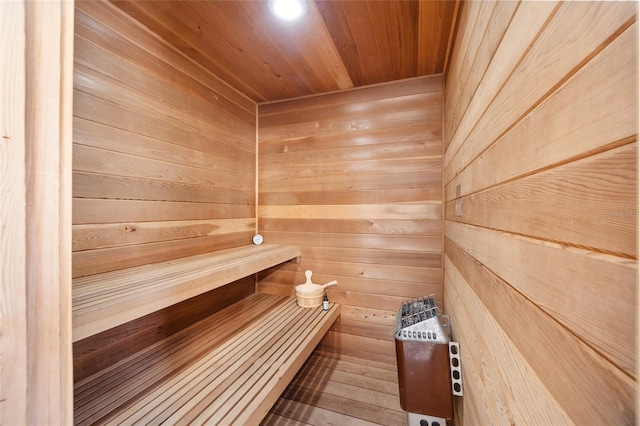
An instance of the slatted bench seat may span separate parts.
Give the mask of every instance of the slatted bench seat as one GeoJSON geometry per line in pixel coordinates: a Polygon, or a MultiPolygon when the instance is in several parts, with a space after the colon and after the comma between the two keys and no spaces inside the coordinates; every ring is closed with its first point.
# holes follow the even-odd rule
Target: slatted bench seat
{"type": "Polygon", "coordinates": [[[297,246],[265,244],[245,246],[114,271],[73,279],[73,342],[77,341],[193,297],[284,262],[299,258],[301,252],[297,246]]]}
{"type": "Polygon", "coordinates": [[[293,298],[255,293],[191,326],[75,384],[74,418],[75,424],[190,424],[253,425],[261,421],[339,315],[340,305],[333,305],[328,312],[318,308],[300,308],[293,298]]]}

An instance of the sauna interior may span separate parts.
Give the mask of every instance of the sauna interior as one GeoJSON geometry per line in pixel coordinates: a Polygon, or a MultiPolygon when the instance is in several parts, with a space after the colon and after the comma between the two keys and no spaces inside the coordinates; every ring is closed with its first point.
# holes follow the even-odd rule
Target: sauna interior
{"type": "Polygon", "coordinates": [[[311,425],[407,424],[400,402],[393,331],[398,309],[404,301],[433,294],[450,320],[452,337],[460,346],[464,396],[454,398],[454,425],[632,425],[638,421],[638,291],[637,248],[638,196],[638,6],[636,2],[310,0],[301,22],[278,22],[264,1],[49,1],[0,2],[2,39],[1,244],[0,425],[115,424],[214,424],[217,417],[189,417],[192,410],[237,403],[235,421],[219,420],[220,424],[311,425]],[[307,269],[313,271],[313,283],[339,282],[325,289],[332,307],[322,318],[290,302],[307,269]],[[223,401],[215,380],[235,374],[229,363],[248,358],[264,334],[269,355],[253,359],[256,374],[224,382],[236,392],[223,401]],[[193,367],[209,354],[206,326],[218,333],[248,333],[234,349],[215,349],[215,373],[193,367]],[[214,381],[186,391],[181,389],[208,376],[214,381]],[[268,381],[264,369],[276,374],[263,394],[258,388],[268,381]],[[263,236],[262,246],[251,243],[255,233],[263,236]],[[295,322],[291,330],[269,324],[295,322]]]}

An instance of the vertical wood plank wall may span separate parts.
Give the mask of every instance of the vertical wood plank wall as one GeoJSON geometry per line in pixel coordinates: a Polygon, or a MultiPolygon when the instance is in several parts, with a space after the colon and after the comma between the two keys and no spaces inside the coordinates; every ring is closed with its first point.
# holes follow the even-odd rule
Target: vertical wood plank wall
{"type": "Polygon", "coordinates": [[[2,294],[0,298],[0,425],[38,424],[70,424],[72,420],[71,295],[71,122],[73,3],[61,1],[38,2],[16,1],[0,3],[0,32],[3,45],[0,60],[2,67],[0,128],[2,132],[0,144],[0,269],[2,294]]]}
{"type": "Polygon", "coordinates": [[[433,294],[442,299],[442,138],[442,76],[407,80],[343,92],[259,105],[259,197],[258,226],[266,242],[300,245],[302,253],[301,265],[288,264],[260,274],[258,291],[294,296],[293,286],[305,282],[304,270],[314,271],[313,281],[320,284],[336,279],[340,284],[328,288],[329,300],[343,304],[342,317],[329,333],[325,341],[329,348],[385,361],[396,362],[392,334],[395,312],[403,300],[433,294]]]}
{"type": "Polygon", "coordinates": [[[457,415],[462,424],[634,424],[636,415],[637,363],[637,190],[638,52],[637,4],[632,2],[464,2],[445,87],[445,307],[451,315],[455,337],[461,344],[465,396],[458,404],[457,415]]]}
{"type": "Polygon", "coordinates": [[[167,43],[112,4],[105,2],[76,2],[76,16],[74,106],[73,211],[73,275],[81,276],[248,244],[255,231],[255,161],[256,105],[167,43]]]}

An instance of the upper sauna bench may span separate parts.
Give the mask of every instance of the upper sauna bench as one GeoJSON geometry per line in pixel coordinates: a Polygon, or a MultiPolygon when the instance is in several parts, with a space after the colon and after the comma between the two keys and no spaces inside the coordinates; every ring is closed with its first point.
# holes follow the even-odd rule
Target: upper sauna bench
{"type": "Polygon", "coordinates": [[[75,342],[219,287],[263,270],[291,260],[299,261],[300,250],[297,246],[264,244],[244,246],[150,264],[73,279],[73,341],[75,342]]]}

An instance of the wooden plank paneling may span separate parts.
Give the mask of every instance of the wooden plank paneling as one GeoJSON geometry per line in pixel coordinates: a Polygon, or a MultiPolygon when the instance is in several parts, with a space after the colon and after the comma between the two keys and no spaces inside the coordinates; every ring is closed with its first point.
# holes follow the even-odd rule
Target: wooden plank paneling
{"type": "Polygon", "coordinates": [[[471,389],[455,408],[463,424],[559,424],[574,423],[633,424],[637,415],[638,282],[637,259],[637,113],[637,3],[590,3],[521,2],[510,13],[498,14],[498,4],[475,2],[464,4],[445,94],[445,252],[445,309],[450,313],[455,337],[462,345],[465,385],[471,389]],[[505,37],[492,37],[489,28],[502,31],[505,37]],[[493,7],[491,25],[484,20],[493,7]]]}
{"type": "Polygon", "coordinates": [[[582,2],[580,3],[564,3],[541,30],[532,47],[529,42],[522,45],[523,51],[509,51],[510,55],[526,55],[510,70],[514,73],[505,80],[499,80],[487,90],[481,85],[477,91],[456,131],[446,133],[452,137],[451,144],[445,155],[445,183],[449,181],[492,144],[495,139],[508,129],[518,123],[527,112],[534,108],[570,76],[589,59],[608,45],[607,41],[613,36],[623,31],[633,22],[636,5],[632,2],[607,3],[597,2],[582,2]],[[580,40],[573,49],[557,49],[558,40],[580,40]],[[464,150],[460,150],[463,141],[467,141],[464,150]],[[540,69],[546,70],[541,79],[540,69]]]}
{"type": "Polygon", "coordinates": [[[0,2],[0,35],[3,41],[3,48],[0,54],[0,64],[5,71],[0,76],[0,121],[2,141],[0,147],[0,275],[1,282],[0,315],[2,330],[0,337],[0,401],[0,424],[26,424],[28,405],[27,389],[28,383],[28,370],[27,357],[29,350],[27,335],[28,310],[26,288],[26,206],[25,121],[26,92],[25,33],[25,2],[0,2]]]}
{"type": "MultiPolygon", "coordinates": [[[[454,327],[458,332],[456,336],[461,344],[461,365],[465,366],[470,357],[476,365],[480,365],[478,373],[482,380],[483,390],[472,400],[483,399],[482,394],[487,394],[486,402],[491,406],[492,417],[490,424],[502,423],[511,424],[569,424],[570,420],[557,401],[550,397],[548,391],[538,377],[532,372],[531,368],[486,308],[477,298],[474,292],[466,289],[464,279],[452,263],[447,262],[445,266],[446,275],[446,301],[454,321],[454,327]]],[[[464,422],[475,424],[477,420],[464,418],[464,422]]],[[[465,391],[465,398],[469,397],[465,391]]]]}
{"type": "Polygon", "coordinates": [[[462,248],[448,240],[447,247],[447,258],[453,262],[447,264],[454,268],[453,263],[459,265],[458,273],[462,274],[465,282],[486,308],[490,311],[500,327],[519,350],[523,358],[536,361],[530,363],[531,367],[544,382],[551,393],[568,399],[565,409],[578,424],[596,419],[604,423],[614,424],[623,424],[633,417],[635,398],[635,381],[622,372],[617,367],[588,346],[568,330],[557,323],[551,316],[544,313],[528,299],[487,269],[462,248]],[[566,375],[571,374],[573,391],[570,395],[565,395],[566,375]],[[589,371],[589,374],[572,374],[571,371],[589,371]],[[602,403],[606,397],[610,400],[602,403]],[[526,328],[528,333],[521,333],[526,328]]]}
{"type": "Polygon", "coordinates": [[[180,52],[112,4],[105,2],[78,2],[76,9],[76,45],[74,74],[75,104],[73,178],[74,215],[73,275],[77,277],[247,244],[255,230],[255,106],[242,95],[226,86],[220,79],[184,57],[180,52]]]}
{"type": "Polygon", "coordinates": [[[637,218],[634,214],[638,204],[636,167],[637,159],[637,143],[633,143],[545,171],[477,193],[462,197],[463,218],[455,216],[455,201],[448,202],[446,208],[447,216],[453,220],[490,228],[527,235],[588,249],[637,258],[637,218]],[[544,220],[551,217],[555,220],[544,220]]]}
{"type": "MultiPolygon", "coordinates": [[[[442,299],[442,272],[441,113],[442,105],[440,77],[407,80],[407,81],[259,106],[259,228],[267,242],[294,243],[301,247],[302,261],[300,265],[284,265],[259,274],[259,291],[292,295],[293,286],[304,282],[304,270],[313,269],[315,282],[327,282],[336,278],[339,284],[327,290],[329,298],[349,310],[394,316],[402,300],[433,294],[442,299]]],[[[395,356],[391,325],[382,323],[373,315],[361,315],[334,326],[326,344],[327,349],[388,360],[395,356]]]]}
{"type": "Polygon", "coordinates": [[[0,35],[3,44],[0,61],[3,71],[0,80],[0,236],[0,325],[0,423],[9,425],[34,424],[72,424],[73,397],[71,351],[71,275],[70,242],[71,214],[71,175],[72,115],[73,3],[60,1],[40,2],[17,1],[0,3],[0,35]]]}

